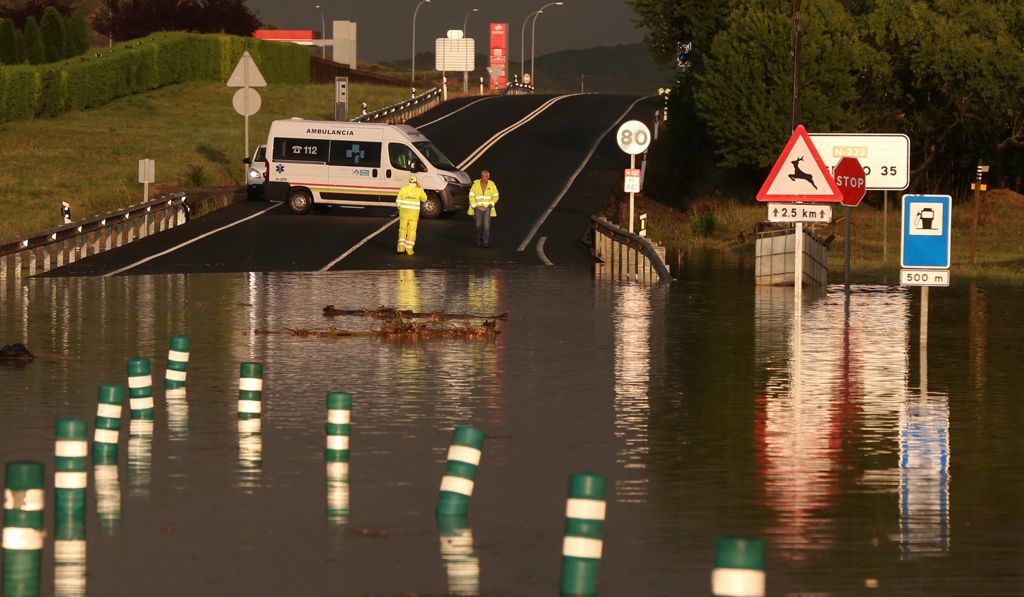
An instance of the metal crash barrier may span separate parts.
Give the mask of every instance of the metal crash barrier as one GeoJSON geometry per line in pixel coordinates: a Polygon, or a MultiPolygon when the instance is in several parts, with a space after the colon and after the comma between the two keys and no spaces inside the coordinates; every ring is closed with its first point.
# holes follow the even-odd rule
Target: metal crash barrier
{"type": "Polygon", "coordinates": [[[665,262],[665,247],[657,244],[646,238],[621,228],[602,217],[591,216],[591,225],[594,231],[593,248],[594,256],[600,260],[597,270],[599,277],[647,282],[671,283],[673,279],[669,269],[665,262]]]}
{"type": "Polygon", "coordinates": [[[367,113],[352,119],[353,122],[382,122],[390,124],[402,124],[413,118],[422,114],[439,105],[442,101],[442,93],[440,88],[433,88],[428,91],[404,101],[367,113]]]}

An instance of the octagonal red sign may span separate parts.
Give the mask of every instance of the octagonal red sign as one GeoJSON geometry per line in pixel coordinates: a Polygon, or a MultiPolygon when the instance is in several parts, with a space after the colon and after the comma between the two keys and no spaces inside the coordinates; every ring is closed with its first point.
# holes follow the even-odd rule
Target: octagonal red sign
{"type": "Polygon", "coordinates": [[[836,166],[833,178],[843,197],[841,203],[846,206],[855,207],[860,203],[866,193],[866,175],[858,160],[851,157],[844,157],[836,166]]]}

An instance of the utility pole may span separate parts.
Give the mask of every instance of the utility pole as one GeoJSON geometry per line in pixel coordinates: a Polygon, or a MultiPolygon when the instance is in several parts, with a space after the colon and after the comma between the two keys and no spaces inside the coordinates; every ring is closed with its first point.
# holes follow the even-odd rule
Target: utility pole
{"type": "Polygon", "coordinates": [[[800,36],[801,32],[800,19],[800,0],[794,0],[794,29],[792,45],[793,63],[793,82],[792,107],[791,130],[795,130],[797,124],[801,123],[802,119],[800,107],[800,79],[801,75],[800,62],[800,36]]]}

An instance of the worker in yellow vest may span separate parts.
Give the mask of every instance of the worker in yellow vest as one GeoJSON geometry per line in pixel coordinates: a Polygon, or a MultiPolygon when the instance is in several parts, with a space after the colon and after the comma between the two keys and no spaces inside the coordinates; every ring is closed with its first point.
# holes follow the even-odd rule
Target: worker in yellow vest
{"type": "Polygon", "coordinates": [[[497,216],[495,206],[499,198],[499,194],[496,184],[491,180],[489,171],[483,170],[480,178],[474,181],[469,193],[470,204],[468,214],[474,216],[476,229],[476,246],[489,247],[490,219],[497,216]]]}
{"type": "Polygon", "coordinates": [[[421,203],[425,202],[427,198],[423,189],[419,186],[415,175],[410,175],[408,184],[402,187],[397,195],[396,202],[399,212],[399,238],[396,252],[400,254],[404,252],[409,255],[413,255],[421,203]]]}

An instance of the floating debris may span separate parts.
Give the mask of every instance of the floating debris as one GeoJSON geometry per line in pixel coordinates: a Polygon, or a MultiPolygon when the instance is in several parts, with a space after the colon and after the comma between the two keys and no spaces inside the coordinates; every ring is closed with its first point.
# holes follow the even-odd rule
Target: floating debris
{"type": "Polygon", "coordinates": [[[489,320],[507,320],[508,312],[494,315],[486,315],[433,312],[416,312],[409,310],[401,310],[391,307],[381,306],[373,310],[362,309],[352,310],[337,309],[332,305],[328,305],[323,308],[323,315],[328,317],[341,316],[358,316],[385,320],[408,319],[426,319],[436,322],[452,320],[480,319],[489,320]]]}
{"type": "MultiPolygon", "coordinates": [[[[486,320],[478,325],[466,323],[458,325],[430,325],[434,322],[418,321],[408,321],[400,317],[382,322],[380,328],[364,331],[349,331],[330,326],[326,329],[301,329],[283,328],[290,334],[297,337],[335,338],[344,337],[379,337],[391,340],[469,339],[492,339],[501,333],[495,320],[486,320]]],[[[274,333],[260,330],[259,334],[274,333]]]]}
{"type": "Polygon", "coordinates": [[[0,348],[0,359],[7,360],[32,360],[36,357],[27,348],[23,343],[15,343],[11,345],[6,345],[0,348]]]}

